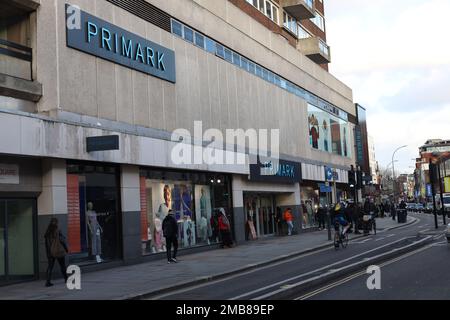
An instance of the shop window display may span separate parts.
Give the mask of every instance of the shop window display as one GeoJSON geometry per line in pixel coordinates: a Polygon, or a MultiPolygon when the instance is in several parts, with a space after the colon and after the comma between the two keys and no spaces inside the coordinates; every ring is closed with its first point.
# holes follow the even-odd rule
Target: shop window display
{"type": "Polygon", "coordinates": [[[119,252],[120,218],[118,176],[118,169],[114,167],[77,164],[69,164],[67,169],[68,216],[68,239],[71,261],[75,262],[84,261],[90,261],[98,263],[118,258],[120,254],[119,252]]]}
{"type": "Polygon", "coordinates": [[[317,211],[318,211],[320,199],[319,198],[319,191],[313,188],[309,187],[302,187],[301,195],[302,197],[301,205],[302,207],[302,226],[304,229],[313,228],[318,226],[317,211]]]}
{"type": "MultiPolygon", "coordinates": [[[[143,236],[143,255],[166,252],[165,239],[162,232],[162,223],[169,210],[173,210],[176,219],[178,223],[178,238],[180,249],[213,244],[219,241],[216,219],[217,211],[220,205],[214,194],[219,194],[220,198],[228,197],[228,178],[212,179],[211,184],[207,184],[208,179],[204,175],[196,174],[169,173],[165,172],[143,170],[141,176],[144,182],[141,186],[141,205],[143,209],[142,214],[145,218],[140,220],[145,224],[143,236]],[[177,181],[176,178],[183,178],[177,181]]],[[[228,213],[228,205],[226,209],[228,213]]]]}

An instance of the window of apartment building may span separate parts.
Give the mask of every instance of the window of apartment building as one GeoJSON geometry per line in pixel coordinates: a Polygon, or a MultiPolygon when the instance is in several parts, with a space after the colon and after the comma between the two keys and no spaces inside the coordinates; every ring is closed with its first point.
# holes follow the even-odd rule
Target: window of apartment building
{"type": "Polygon", "coordinates": [[[301,39],[305,39],[311,37],[311,34],[299,24],[298,27],[298,38],[301,39]]]}
{"type": "Polygon", "coordinates": [[[298,30],[297,23],[296,19],[292,17],[288,14],[285,12],[283,12],[283,26],[287,29],[293,33],[297,36],[298,34],[298,30]]]}
{"type": "Polygon", "coordinates": [[[185,26],[184,27],[184,39],[189,42],[193,43],[194,41],[194,34],[193,30],[185,26]]]}
{"type": "Polygon", "coordinates": [[[256,8],[264,14],[273,21],[278,24],[278,8],[273,2],[265,0],[247,0],[247,2],[254,6],[256,8]]]}
{"type": "Polygon", "coordinates": [[[205,44],[205,40],[204,36],[198,33],[195,33],[195,44],[199,47],[203,49],[204,49],[205,44]]]}
{"type": "Polygon", "coordinates": [[[311,19],[312,22],[323,31],[325,31],[325,23],[324,18],[320,13],[316,11],[316,15],[315,18],[311,19]]]}
{"type": "Polygon", "coordinates": [[[182,31],[183,27],[182,24],[174,20],[172,20],[172,32],[178,36],[181,37],[183,37],[183,33],[182,31]]]}

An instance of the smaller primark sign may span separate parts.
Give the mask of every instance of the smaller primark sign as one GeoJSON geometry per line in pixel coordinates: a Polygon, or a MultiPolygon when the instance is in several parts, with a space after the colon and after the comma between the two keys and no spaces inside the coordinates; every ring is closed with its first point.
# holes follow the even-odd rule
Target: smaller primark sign
{"type": "Polygon", "coordinates": [[[112,24],[87,13],[74,6],[66,5],[66,14],[67,46],[81,51],[110,61],[124,66],[159,78],[174,83],[176,82],[175,59],[175,52],[137,35],[129,32],[112,24]]]}

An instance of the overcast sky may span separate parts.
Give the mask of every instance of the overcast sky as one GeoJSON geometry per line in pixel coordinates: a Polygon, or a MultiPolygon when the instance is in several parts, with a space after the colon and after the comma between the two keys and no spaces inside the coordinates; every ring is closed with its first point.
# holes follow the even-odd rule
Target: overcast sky
{"type": "Polygon", "coordinates": [[[403,172],[413,172],[414,158],[418,157],[418,147],[431,138],[450,139],[450,0],[376,0],[327,0],[325,4],[328,43],[331,47],[331,59],[330,72],[352,88],[355,101],[367,108],[369,133],[374,138],[377,158],[381,167],[386,167],[391,161],[393,151],[400,146],[408,144],[408,148],[399,151],[396,156],[396,166],[403,172]]]}

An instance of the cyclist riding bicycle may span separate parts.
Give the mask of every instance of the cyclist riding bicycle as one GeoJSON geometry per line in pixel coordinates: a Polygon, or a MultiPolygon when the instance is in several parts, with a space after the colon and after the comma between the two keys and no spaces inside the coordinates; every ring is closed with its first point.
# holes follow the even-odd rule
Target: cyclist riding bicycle
{"type": "Polygon", "coordinates": [[[344,210],[344,204],[339,203],[335,205],[334,212],[334,222],[335,230],[339,232],[339,226],[343,226],[343,230],[340,236],[344,237],[347,232],[350,228],[351,224],[347,221],[344,210]]]}

